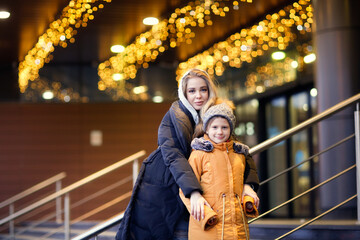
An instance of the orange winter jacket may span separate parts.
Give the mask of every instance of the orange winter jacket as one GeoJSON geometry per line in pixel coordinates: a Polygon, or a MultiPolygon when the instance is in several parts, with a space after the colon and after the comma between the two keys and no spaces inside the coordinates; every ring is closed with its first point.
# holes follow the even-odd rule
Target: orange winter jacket
{"type": "MultiPolygon", "coordinates": [[[[193,140],[192,145],[193,150],[189,159],[190,164],[203,189],[203,196],[211,206],[211,209],[205,205],[205,218],[199,222],[190,215],[189,236],[189,240],[195,240],[204,239],[208,240],[215,239],[249,239],[249,233],[247,219],[241,206],[241,198],[242,194],[245,165],[245,155],[248,154],[248,146],[230,140],[228,142],[217,144],[213,142],[205,134],[204,138],[198,138],[193,140]],[[213,227],[206,225],[207,221],[214,216],[218,218],[218,223],[213,227]]],[[[185,198],[180,190],[180,196],[190,213],[190,198],[185,198]]]]}

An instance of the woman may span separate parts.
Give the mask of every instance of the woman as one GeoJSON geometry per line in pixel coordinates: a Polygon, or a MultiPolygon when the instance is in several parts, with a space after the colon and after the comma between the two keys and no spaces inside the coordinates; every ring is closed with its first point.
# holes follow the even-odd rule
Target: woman
{"type": "MultiPolygon", "coordinates": [[[[179,186],[187,198],[192,202],[206,202],[201,195],[201,187],[187,160],[191,151],[190,144],[193,137],[195,126],[201,123],[200,116],[217,100],[216,88],[208,74],[204,71],[197,69],[193,69],[184,74],[179,84],[178,94],[179,100],[173,103],[169,110],[165,115],[159,127],[158,134],[158,147],[143,163],[133,190],[131,198],[116,236],[116,240],[141,239],[154,239],[158,240],[181,239],[187,239],[189,215],[179,196],[179,186]]],[[[257,189],[258,183],[256,169],[252,158],[247,179],[251,179],[250,183],[257,189]]],[[[249,194],[257,194],[249,188],[249,194]]]]}

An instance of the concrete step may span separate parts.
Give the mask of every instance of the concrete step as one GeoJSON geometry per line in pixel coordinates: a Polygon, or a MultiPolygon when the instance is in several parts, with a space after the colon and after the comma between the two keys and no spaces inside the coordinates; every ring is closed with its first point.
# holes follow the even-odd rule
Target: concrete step
{"type": "MultiPolygon", "coordinates": [[[[284,239],[299,240],[343,240],[341,239],[351,240],[360,239],[360,224],[355,220],[319,220],[314,223],[304,227],[303,229],[299,230],[284,238],[284,239]]],[[[250,236],[252,240],[273,240],[292,230],[308,220],[302,219],[262,219],[250,224],[250,236]]],[[[55,222],[48,222],[40,224],[32,229],[27,228],[35,223],[33,222],[29,222],[15,228],[17,233],[22,232],[21,234],[16,235],[16,240],[38,240],[43,239],[43,236],[51,232],[54,232],[44,239],[51,240],[55,240],[64,239],[63,225],[55,222]],[[59,232],[55,232],[55,230],[59,230],[59,232]]],[[[97,222],[84,221],[71,225],[71,237],[74,237],[82,233],[99,223],[97,222]]],[[[98,236],[98,240],[114,240],[118,226],[115,226],[98,236]]],[[[0,240],[8,240],[11,238],[6,234],[0,234],[0,240]]]]}

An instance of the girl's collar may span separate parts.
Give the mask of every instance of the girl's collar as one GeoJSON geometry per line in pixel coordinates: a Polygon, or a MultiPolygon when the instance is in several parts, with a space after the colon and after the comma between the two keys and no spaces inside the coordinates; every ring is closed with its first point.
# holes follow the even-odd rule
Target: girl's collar
{"type": "Polygon", "coordinates": [[[211,140],[206,133],[203,138],[195,138],[191,143],[191,147],[196,150],[201,150],[207,152],[211,152],[215,149],[213,148],[218,148],[223,150],[227,149],[228,151],[232,149],[235,153],[244,154],[245,156],[249,155],[249,147],[246,145],[235,141],[231,138],[226,142],[221,143],[217,144],[212,141],[211,140]]]}

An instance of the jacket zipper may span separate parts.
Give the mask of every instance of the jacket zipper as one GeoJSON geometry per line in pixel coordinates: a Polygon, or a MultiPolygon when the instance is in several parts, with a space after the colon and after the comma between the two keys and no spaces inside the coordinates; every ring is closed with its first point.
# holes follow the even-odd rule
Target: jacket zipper
{"type": "Polygon", "coordinates": [[[224,238],[224,232],[225,216],[225,197],[226,197],[225,193],[222,194],[223,202],[223,207],[222,222],[222,229],[221,240],[225,239],[224,238]]]}

